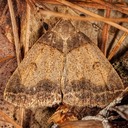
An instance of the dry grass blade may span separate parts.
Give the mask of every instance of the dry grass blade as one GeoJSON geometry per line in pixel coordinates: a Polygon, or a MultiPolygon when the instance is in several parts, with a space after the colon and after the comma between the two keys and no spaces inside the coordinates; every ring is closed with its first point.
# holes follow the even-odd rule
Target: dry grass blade
{"type": "Polygon", "coordinates": [[[128,33],[124,33],[119,40],[115,46],[110,53],[108,57],[108,60],[111,60],[116,53],[119,49],[125,38],[127,37],[128,33]]]}
{"type": "Polygon", "coordinates": [[[10,59],[14,57],[15,56],[8,56],[4,58],[0,58],[0,63],[10,59]]]}
{"type": "Polygon", "coordinates": [[[14,39],[16,51],[17,61],[17,62],[19,65],[21,58],[20,48],[19,41],[18,29],[17,26],[15,16],[13,7],[12,0],[8,0],[8,3],[10,14],[12,24],[14,39]]]}
{"type": "Polygon", "coordinates": [[[84,9],[84,8],[81,7],[71,3],[72,2],[70,2],[63,0],[55,0],[57,1],[64,4],[65,5],[66,5],[77,10],[89,15],[96,18],[101,18],[102,22],[104,22],[117,28],[123,31],[128,32],[128,29],[125,28],[113,22],[107,21],[106,22],[107,18],[105,18],[96,14],[84,9]]]}
{"type": "Polygon", "coordinates": [[[30,21],[31,23],[30,18],[30,7],[27,3],[27,24],[26,31],[26,35],[25,48],[25,54],[28,52],[29,48],[29,40],[30,32],[29,34],[30,30],[29,32],[30,28],[30,21]]]}
{"type": "Polygon", "coordinates": [[[25,109],[20,107],[20,126],[23,126],[24,118],[25,109]]]}
{"type": "MultiPolygon", "coordinates": [[[[58,17],[69,19],[75,20],[86,21],[102,21],[102,19],[100,18],[90,17],[86,17],[74,16],[70,15],[57,12],[50,11],[46,11],[41,9],[41,13],[45,15],[53,16],[58,17]]],[[[126,18],[106,18],[106,21],[120,22],[128,22],[128,19],[126,18]]]]}
{"type": "Polygon", "coordinates": [[[108,8],[115,10],[117,10],[125,14],[128,14],[128,11],[123,9],[124,8],[119,7],[115,5],[111,4],[108,2],[101,0],[90,0],[92,1],[100,4],[107,7],[108,8]]]}
{"type": "Polygon", "coordinates": [[[5,120],[13,125],[17,128],[23,128],[20,126],[16,123],[14,122],[16,121],[14,121],[4,113],[0,110],[0,114],[5,120]]]}
{"type": "Polygon", "coordinates": [[[6,120],[0,119],[0,121],[7,123],[11,123],[6,120]]]}

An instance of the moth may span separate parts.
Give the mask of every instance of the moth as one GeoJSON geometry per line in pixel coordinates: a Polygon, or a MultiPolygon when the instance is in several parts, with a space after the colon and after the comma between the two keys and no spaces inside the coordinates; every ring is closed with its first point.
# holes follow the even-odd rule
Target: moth
{"type": "Polygon", "coordinates": [[[93,107],[97,106],[103,108],[109,104],[123,92],[124,86],[120,78],[114,69],[96,45],[96,44],[91,41],[85,34],[77,30],[71,21],[67,20],[60,20],[55,26],[55,27],[45,33],[35,44],[30,50],[26,56],[10,78],[7,84],[5,89],[4,96],[5,100],[17,106],[27,108],[42,107],[52,106],[56,104],[64,103],[73,106],[86,106],[93,107]]]}

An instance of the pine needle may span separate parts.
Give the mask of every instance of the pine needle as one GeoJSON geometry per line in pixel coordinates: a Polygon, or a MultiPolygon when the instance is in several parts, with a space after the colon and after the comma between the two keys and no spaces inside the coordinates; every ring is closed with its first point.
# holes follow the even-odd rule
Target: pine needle
{"type": "Polygon", "coordinates": [[[13,125],[17,128],[23,128],[20,126],[8,116],[0,110],[0,114],[6,121],[7,119],[7,122],[11,123],[13,125]]]}
{"type": "Polygon", "coordinates": [[[93,17],[97,18],[101,18],[102,22],[106,23],[119,29],[128,33],[128,29],[125,28],[115,23],[110,21],[106,21],[107,18],[105,18],[101,16],[91,12],[77,5],[67,1],[63,0],[55,0],[57,1],[72,8],[82,12],[93,17]]]}
{"type": "Polygon", "coordinates": [[[17,27],[15,15],[13,7],[12,0],[8,0],[8,3],[10,14],[12,25],[13,32],[15,45],[16,50],[17,62],[19,64],[21,59],[20,46],[19,41],[18,28],[17,27]]]}
{"type": "MultiPolygon", "coordinates": [[[[69,19],[75,20],[86,21],[104,21],[100,18],[91,17],[87,17],[73,16],[68,14],[58,13],[60,12],[47,11],[40,9],[42,14],[52,16],[64,18],[69,19]]],[[[106,21],[120,22],[128,22],[128,19],[126,18],[106,18],[106,21]]]]}
{"type": "Polygon", "coordinates": [[[115,54],[116,54],[120,47],[126,37],[127,37],[128,33],[125,32],[121,37],[115,46],[110,53],[108,57],[108,60],[111,60],[115,54]]]}

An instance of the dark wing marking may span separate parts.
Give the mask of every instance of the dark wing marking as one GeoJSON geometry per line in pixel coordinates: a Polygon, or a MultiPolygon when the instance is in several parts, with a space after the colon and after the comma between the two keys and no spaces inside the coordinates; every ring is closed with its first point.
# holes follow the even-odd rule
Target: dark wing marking
{"type": "Polygon", "coordinates": [[[53,47],[54,48],[55,48],[61,52],[63,52],[63,40],[59,34],[58,33],[51,30],[52,31],[48,31],[45,35],[42,36],[38,42],[39,43],[47,44],[48,45],[53,47]]]}

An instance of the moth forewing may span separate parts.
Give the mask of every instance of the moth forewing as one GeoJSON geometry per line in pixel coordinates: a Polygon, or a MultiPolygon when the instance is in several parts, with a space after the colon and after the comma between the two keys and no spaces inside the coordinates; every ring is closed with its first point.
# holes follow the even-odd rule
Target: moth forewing
{"type": "MultiPolygon", "coordinates": [[[[79,44],[78,48],[74,46],[74,50],[72,47],[72,49],[68,54],[67,52],[66,61],[66,83],[64,88],[63,89],[63,95],[64,93],[63,100],[64,102],[73,106],[85,106],[94,107],[96,106],[101,107],[105,107],[117,97],[118,97],[120,93],[124,90],[124,86],[120,78],[110,63],[99,49],[87,36],[82,34],[83,33],[77,33],[76,37],[80,37],[76,41],[76,44],[79,44]]],[[[75,45],[75,40],[72,38],[70,42],[69,43],[73,42],[72,40],[74,40],[75,45]]]]}
{"type": "Polygon", "coordinates": [[[19,106],[28,108],[29,107],[49,106],[51,106],[54,104],[59,104],[61,101],[60,81],[63,68],[63,54],[59,51],[52,47],[42,43],[37,42],[32,48],[27,55],[13,74],[7,84],[6,87],[4,96],[7,101],[19,106]]]}

